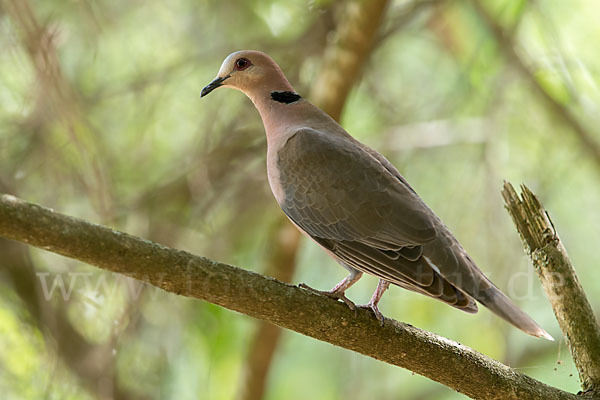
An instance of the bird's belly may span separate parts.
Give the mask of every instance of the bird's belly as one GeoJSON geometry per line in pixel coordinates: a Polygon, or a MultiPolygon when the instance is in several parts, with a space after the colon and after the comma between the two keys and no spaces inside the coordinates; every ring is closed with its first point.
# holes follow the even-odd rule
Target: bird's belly
{"type": "Polygon", "coordinates": [[[281,184],[280,175],[278,168],[274,165],[270,165],[272,164],[269,156],[267,159],[267,169],[268,181],[272,192],[275,198],[280,205],[284,203],[285,199],[285,194],[283,188],[281,184]]]}

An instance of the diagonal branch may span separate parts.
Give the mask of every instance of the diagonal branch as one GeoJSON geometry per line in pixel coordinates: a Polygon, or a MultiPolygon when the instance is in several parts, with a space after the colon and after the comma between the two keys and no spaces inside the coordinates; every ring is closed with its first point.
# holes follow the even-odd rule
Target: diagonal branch
{"type": "Polygon", "coordinates": [[[460,344],[414,327],[388,319],[382,328],[367,310],[358,310],[356,315],[342,303],[255,273],[170,248],[98,225],[64,215],[8,195],[0,195],[0,236],[19,241],[146,282],[170,292],[207,301],[315,338],[421,374],[476,399],[508,399],[533,400],[576,399],[580,397],[546,385],[460,344]]]}
{"type": "Polygon", "coordinates": [[[341,16],[342,19],[332,37],[331,43],[327,46],[320,71],[311,87],[310,100],[337,121],[339,121],[346,99],[354,84],[358,79],[366,61],[375,44],[379,29],[388,6],[388,0],[358,0],[347,4],[341,16]]]}
{"type": "Polygon", "coordinates": [[[577,367],[584,391],[600,393],[600,328],[566,251],[555,230],[549,216],[538,199],[525,185],[521,186],[522,193],[520,199],[510,182],[505,182],[502,193],[508,210],[521,236],[525,248],[532,260],[539,278],[553,309],[577,367]]]}
{"type": "Polygon", "coordinates": [[[521,75],[527,80],[534,91],[552,114],[572,129],[583,148],[599,167],[600,165],[600,143],[595,139],[596,134],[588,129],[576,116],[570,109],[556,100],[543,86],[535,76],[535,72],[527,65],[531,64],[518,52],[512,37],[490,14],[486,9],[480,0],[471,0],[471,3],[479,16],[495,38],[501,51],[521,75]]]}

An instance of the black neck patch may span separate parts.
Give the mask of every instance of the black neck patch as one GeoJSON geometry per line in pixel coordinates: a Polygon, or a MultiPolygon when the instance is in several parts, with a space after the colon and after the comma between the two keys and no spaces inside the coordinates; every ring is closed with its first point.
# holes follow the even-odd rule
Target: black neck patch
{"type": "Polygon", "coordinates": [[[274,91],[270,93],[273,100],[282,103],[289,104],[297,101],[302,98],[301,97],[301,96],[294,92],[288,91],[274,91]]]}

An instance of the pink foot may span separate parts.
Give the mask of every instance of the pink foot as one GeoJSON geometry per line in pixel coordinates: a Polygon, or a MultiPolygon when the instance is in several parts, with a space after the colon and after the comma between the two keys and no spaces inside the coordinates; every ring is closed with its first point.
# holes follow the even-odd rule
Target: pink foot
{"type": "Polygon", "coordinates": [[[384,317],[383,315],[378,308],[377,304],[375,304],[371,302],[367,303],[369,304],[361,305],[356,306],[359,308],[366,309],[372,311],[377,319],[380,323],[381,326],[384,326],[384,317]]]}
{"type": "Polygon", "coordinates": [[[306,289],[314,293],[322,295],[338,300],[342,300],[351,310],[356,311],[356,305],[349,299],[345,296],[344,291],[333,289],[329,291],[323,291],[315,289],[301,282],[298,286],[302,288],[306,289]]]}

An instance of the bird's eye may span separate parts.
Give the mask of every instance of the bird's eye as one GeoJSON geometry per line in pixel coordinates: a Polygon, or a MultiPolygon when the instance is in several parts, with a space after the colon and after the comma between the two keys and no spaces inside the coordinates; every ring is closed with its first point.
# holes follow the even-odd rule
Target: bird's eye
{"type": "Polygon", "coordinates": [[[240,58],[236,60],[235,65],[235,66],[237,70],[243,70],[250,66],[251,64],[249,60],[245,58],[240,58]]]}

